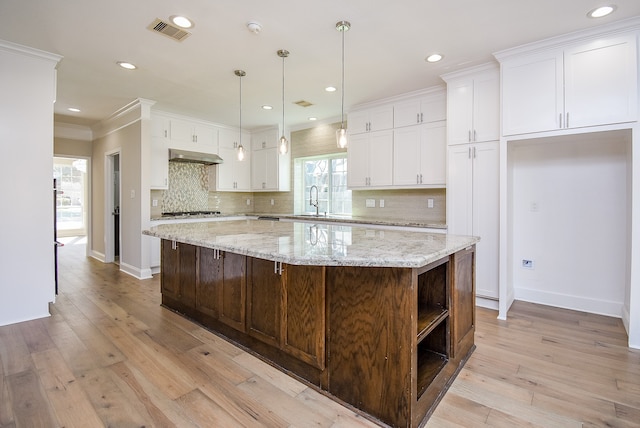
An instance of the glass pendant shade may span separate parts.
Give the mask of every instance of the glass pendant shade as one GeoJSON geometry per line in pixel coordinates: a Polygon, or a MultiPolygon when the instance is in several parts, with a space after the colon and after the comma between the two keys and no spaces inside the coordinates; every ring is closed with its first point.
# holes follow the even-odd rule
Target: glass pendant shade
{"type": "Polygon", "coordinates": [[[337,146],[339,148],[346,148],[348,143],[347,134],[347,129],[343,127],[342,127],[336,130],[336,134],[337,146]]]}
{"type": "Polygon", "coordinates": [[[279,150],[280,154],[284,155],[285,154],[288,152],[288,141],[284,135],[280,137],[279,144],[279,150]]]}
{"type": "Polygon", "coordinates": [[[246,72],[242,70],[235,70],[234,74],[239,77],[239,143],[237,149],[237,157],[238,161],[243,161],[246,155],[245,150],[242,144],[242,79],[246,74],[246,72]]]}
{"type": "Polygon", "coordinates": [[[245,150],[242,144],[240,144],[237,149],[237,158],[239,161],[243,161],[245,158],[245,150]]]}

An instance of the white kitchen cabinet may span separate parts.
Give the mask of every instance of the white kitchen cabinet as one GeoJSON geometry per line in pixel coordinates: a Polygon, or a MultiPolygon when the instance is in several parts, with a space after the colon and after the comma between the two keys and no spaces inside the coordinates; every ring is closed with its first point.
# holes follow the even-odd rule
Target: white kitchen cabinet
{"type": "Polygon", "coordinates": [[[576,128],[626,122],[637,120],[638,108],[637,44],[635,34],[605,37],[531,54],[525,53],[509,57],[498,56],[501,61],[502,71],[503,135],[511,135],[576,128]]]}
{"type": "Polygon", "coordinates": [[[409,126],[394,130],[393,145],[394,149],[393,162],[393,185],[400,187],[444,187],[446,183],[446,121],[440,121],[416,126],[409,126]]]}
{"type": "Polygon", "coordinates": [[[258,150],[272,148],[277,148],[278,146],[280,135],[280,131],[278,127],[270,129],[256,132],[251,134],[251,146],[253,151],[258,150]]]}
{"type": "Polygon", "coordinates": [[[169,138],[170,122],[169,118],[161,115],[153,114],[152,117],[152,137],[169,138]]]}
{"type": "Polygon", "coordinates": [[[377,107],[353,111],[348,113],[348,121],[347,125],[350,135],[391,129],[394,127],[393,119],[394,115],[393,106],[394,105],[390,104],[377,107]]]}
{"type": "Polygon", "coordinates": [[[178,119],[171,119],[170,130],[170,136],[172,147],[178,144],[175,148],[182,148],[186,150],[197,151],[203,151],[209,153],[216,153],[218,146],[218,130],[214,127],[186,120],[178,119]]]}
{"type": "Polygon", "coordinates": [[[421,124],[446,120],[446,90],[436,90],[432,93],[398,102],[394,104],[393,112],[394,122],[394,128],[421,124]]]}
{"type": "Polygon", "coordinates": [[[150,189],[160,189],[164,190],[168,189],[168,141],[166,138],[162,137],[153,136],[151,142],[151,174],[150,189]]]}
{"type": "Polygon", "coordinates": [[[223,159],[223,163],[214,166],[210,168],[210,172],[215,172],[215,178],[210,176],[210,182],[215,181],[215,191],[227,191],[246,192],[251,191],[251,147],[249,135],[243,132],[241,142],[240,140],[240,132],[223,129],[220,132],[220,143],[218,151],[218,155],[223,159]],[[237,158],[237,148],[240,141],[245,149],[245,159],[240,162],[237,158]]]}
{"type": "Polygon", "coordinates": [[[447,82],[447,128],[449,145],[498,140],[500,136],[500,107],[499,102],[500,98],[499,71],[495,65],[491,64],[441,76],[447,82]]]}
{"type": "Polygon", "coordinates": [[[371,132],[362,134],[350,135],[347,153],[348,165],[349,170],[348,175],[348,187],[352,189],[359,188],[382,187],[387,187],[393,185],[393,130],[387,130],[385,131],[371,132]]]}
{"type": "Polygon", "coordinates": [[[499,141],[448,146],[447,190],[446,195],[447,228],[449,234],[480,236],[480,240],[476,245],[476,295],[497,300],[499,291],[498,272],[499,240],[499,141]]]}
{"type": "Polygon", "coordinates": [[[251,134],[252,157],[251,164],[251,187],[253,191],[290,191],[290,164],[291,162],[290,151],[285,154],[280,154],[279,149],[279,141],[281,134],[280,127],[276,127],[251,134]]]}

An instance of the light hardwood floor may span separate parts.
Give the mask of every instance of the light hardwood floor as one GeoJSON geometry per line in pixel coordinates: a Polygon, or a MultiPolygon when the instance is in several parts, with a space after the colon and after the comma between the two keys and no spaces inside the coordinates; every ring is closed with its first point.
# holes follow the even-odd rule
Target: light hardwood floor
{"type": "MultiPolygon", "coordinates": [[[[68,244],[60,250],[60,295],[51,309],[52,317],[0,327],[0,428],[9,427],[287,427],[376,427],[373,423],[194,324],[160,306],[159,279],[139,281],[118,271],[116,265],[106,265],[84,256],[84,246],[68,244]]],[[[510,427],[640,427],[640,351],[627,349],[625,331],[619,319],[517,302],[505,322],[497,321],[495,312],[478,308],[477,348],[428,422],[427,427],[468,427],[487,426],[510,427]]]]}

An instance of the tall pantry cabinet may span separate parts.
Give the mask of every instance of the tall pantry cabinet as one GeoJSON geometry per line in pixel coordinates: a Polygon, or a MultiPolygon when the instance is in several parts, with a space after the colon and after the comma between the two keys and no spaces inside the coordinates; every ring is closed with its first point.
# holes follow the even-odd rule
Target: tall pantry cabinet
{"type": "Polygon", "coordinates": [[[495,304],[484,300],[484,304],[497,308],[497,301],[499,294],[498,268],[499,248],[499,123],[500,112],[499,101],[500,96],[499,71],[496,65],[490,64],[441,76],[447,83],[447,189],[446,197],[448,233],[454,234],[480,236],[481,240],[477,245],[476,258],[476,295],[481,298],[495,300],[495,304]]]}

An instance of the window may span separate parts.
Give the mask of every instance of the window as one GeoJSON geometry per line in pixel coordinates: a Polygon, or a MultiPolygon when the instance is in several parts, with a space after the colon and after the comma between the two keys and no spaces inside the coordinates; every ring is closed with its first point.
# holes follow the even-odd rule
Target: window
{"type": "Polygon", "coordinates": [[[302,158],[295,159],[295,185],[296,192],[295,196],[296,212],[304,214],[316,214],[316,208],[310,204],[311,197],[315,201],[316,195],[314,188],[312,196],[310,192],[314,184],[318,189],[318,213],[350,215],[352,211],[352,200],[351,191],[347,189],[347,160],[345,152],[336,154],[302,158]]]}
{"type": "Polygon", "coordinates": [[[60,237],[61,236],[82,235],[86,234],[86,185],[87,160],[83,159],[67,158],[55,157],[53,167],[53,177],[57,179],[56,212],[56,226],[60,237]]]}

